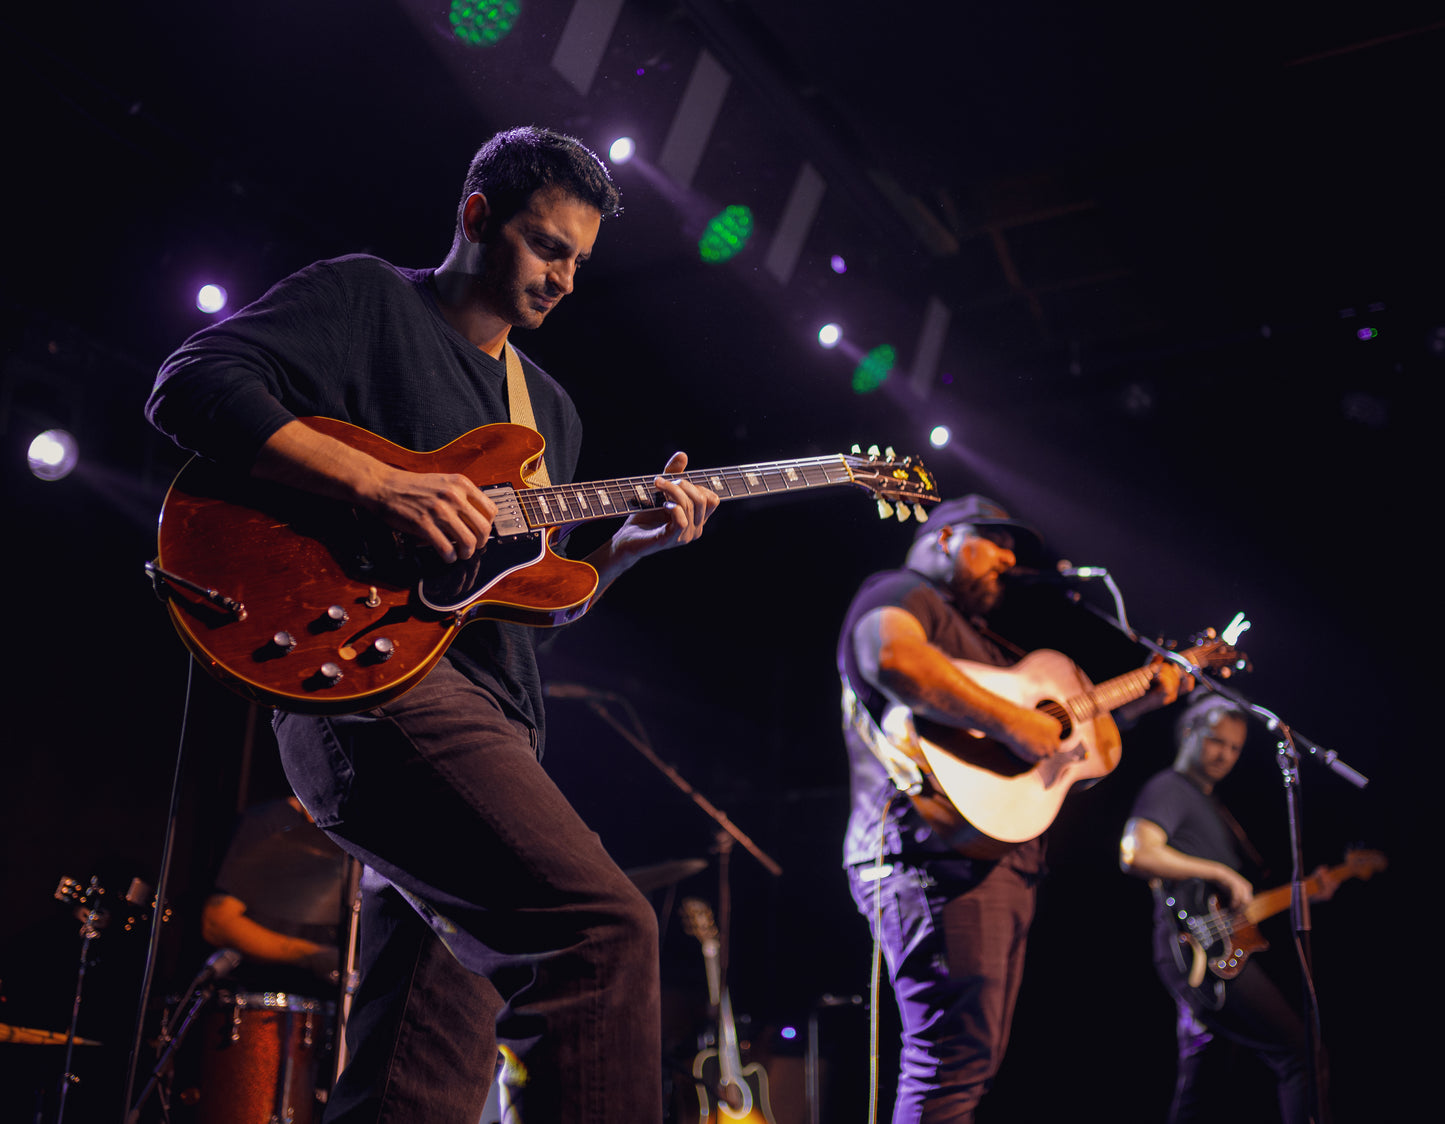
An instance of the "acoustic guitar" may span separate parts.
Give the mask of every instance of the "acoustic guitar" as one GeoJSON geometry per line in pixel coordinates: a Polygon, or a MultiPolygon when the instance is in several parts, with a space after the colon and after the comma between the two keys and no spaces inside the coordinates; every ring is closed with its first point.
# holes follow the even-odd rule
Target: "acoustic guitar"
{"type": "MultiPolygon", "coordinates": [[[[577,524],[657,509],[667,502],[648,476],[531,488],[524,481],[543,453],[544,439],[532,429],[508,423],[483,426],[432,452],[413,452],[358,427],[334,419],[306,418],[305,424],[400,469],[468,475],[498,507],[490,538],[472,558],[445,565],[435,553],[353,507],[229,472],[196,457],[181,470],[165,498],[159,526],[157,559],[147,565],[182,640],[206,669],[228,687],[257,702],[305,713],[342,714],[373,708],[415,686],[440,659],[464,625],[487,618],[543,627],[572,622],[588,610],[598,589],[598,573],[588,563],[566,559],[552,550],[558,532],[577,524]]],[[[676,477],[710,488],[724,501],[841,486],[863,487],[877,498],[881,515],[927,519],[923,505],[939,499],[933,479],[920,460],[870,452],[685,472],[676,477]]]]}
{"type": "MultiPolygon", "coordinates": [[[[1110,712],[1146,694],[1153,681],[1153,670],[1145,666],[1095,686],[1072,660],[1058,652],[1040,648],[1009,667],[997,667],[964,660],[953,661],[960,670],[984,688],[1021,706],[1040,709],[1060,721],[1061,741],[1058,753],[1035,763],[1027,763],[1002,744],[978,732],[916,718],[908,708],[896,704],[885,711],[880,726],[885,738],[913,762],[921,778],[910,798],[933,830],[954,849],[973,858],[994,858],[1043,833],[1054,820],[1067,794],[1077,783],[1094,781],[1112,772],[1121,758],[1121,741],[1110,712]]],[[[1248,667],[1247,659],[1208,630],[1197,645],[1180,654],[1195,668],[1218,668],[1223,676],[1248,667]]]]}
{"type": "Polygon", "coordinates": [[[729,995],[722,979],[719,932],[710,907],[699,898],[686,898],[681,905],[682,923],[686,931],[700,942],[704,957],[711,1003],[718,1014],[717,1047],[701,1050],[694,1060],[692,1071],[699,1101],[699,1124],[775,1124],[770,1105],[767,1073],[763,1066],[755,1062],[744,1065],[729,995]]]}

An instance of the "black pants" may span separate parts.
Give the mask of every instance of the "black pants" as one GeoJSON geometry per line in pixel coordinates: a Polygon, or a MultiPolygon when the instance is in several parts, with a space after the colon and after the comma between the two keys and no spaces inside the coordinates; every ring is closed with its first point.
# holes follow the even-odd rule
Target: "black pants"
{"type": "Polygon", "coordinates": [[[661,1120],[661,1055],[656,921],[651,909],[541,769],[527,726],[504,715],[493,699],[443,661],[420,685],[377,711],[344,717],[278,716],[276,728],[288,779],[321,828],[366,866],[360,939],[362,974],[348,1027],[350,1062],[328,1104],[327,1122],[413,1121],[419,1124],[477,1124],[503,1041],[516,1052],[526,1072],[512,1098],[528,1123],[649,1124],[661,1120]]]}
{"type": "Polygon", "coordinates": [[[1179,1056],[1176,1086],[1168,1120],[1173,1124],[1221,1119],[1222,1106],[1233,1105],[1230,1115],[1240,1119],[1241,1107],[1224,1069],[1231,1043],[1251,1051],[1274,1072],[1281,1118],[1285,1124],[1306,1124],[1315,1118],[1307,1030],[1300,1016],[1261,967],[1252,959],[1233,981],[1221,981],[1208,974],[1200,988],[1190,988],[1176,961],[1155,962],[1161,978],[1176,999],[1179,1056]]]}

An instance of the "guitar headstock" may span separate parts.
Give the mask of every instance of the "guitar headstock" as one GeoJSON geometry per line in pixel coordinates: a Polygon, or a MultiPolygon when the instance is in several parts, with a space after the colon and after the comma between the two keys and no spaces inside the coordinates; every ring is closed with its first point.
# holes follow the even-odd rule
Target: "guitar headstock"
{"type": "Polygon", "coordinates": [[[1247,655],[1222,639],[1213,628],[1208,628],[1191,638],[1192,647],[1181,654],[1197,668],[1204,670],[1213,670],[1222,678],[1227,679],[1237,672],[1246,672],[1252,670],[1252,665],[1247,655]]]}
{"type": "Polygon", "coordinates": [[[853,482],[873,493],[877,499],[880,518],[896,517],[899,522],[906,522],[911,515],[921,523],[928,519],[923,503],[937,503],[940,498],[935,479],[920,459],[910,456],[899,458],[892,448],[881,451],[873,445],[865,456],[857,445],[852,452],[843,458],[850,472],[853,482]]]}
{"type": "Polygon", "coordinates": [[[1377,850],[1349,850],[1345,856],[1345,865],[1350,876],[1365,880],[1375,873],[1385,870],[1388,864],[1385,854],[1377,850]]]}
{"type": "Polygon", "coordinates": [[[719,940],[719,933],[712,910],[708,904],[700,899],[690,897],[682,900],[680,908],[681,922],[685,931],[700,942],[705,949],[709,947],[716,948],[719,940]]]}

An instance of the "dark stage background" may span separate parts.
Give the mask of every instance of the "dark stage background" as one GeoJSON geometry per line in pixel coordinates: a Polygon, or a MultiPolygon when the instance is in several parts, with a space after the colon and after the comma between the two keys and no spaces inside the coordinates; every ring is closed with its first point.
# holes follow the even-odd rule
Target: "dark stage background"
{"type": "MultiPolygon", "coordinates": [[[[1313,949],[1340,1119],[1405,1119],[1422,1090],[1435,986],[1417,894],[1431,863],[1420,841],[1433,808],[1417,648],[1433,633],[1437,582],[1426,567],[1435,394],[1445,361],[1438,158],[1443,29],[1426,5],[1383,4],[1331,14],[1317,8],[934,4],[624,0],[584,94],[551,64],[574,5],[524,2],[510,36],[476,49],[450,37],[442,0],[215,5],[29,5],[0,17],[9,158],[1,415],[7,524],[7,713],[0,778],[0,1023],[64,1030],[75,985],[79,925],[50,895],[62,874],[123,890],[133,876],[155,882],[179,744],[185,751],[160,992],[183,986],[204,959],[196,917],[238,806],[281,791],[266,719],[197,677],[142,575],[164,489],[182,459],[147,428],[140,410],[158,362],[205,318],[189,304],[197,283],[219,279],[239,305],[309,260],[364,250],[413,266],[442,259],[466,160],[496,128],[536,121],[605,147],[623,131],[656,156],[704,50],[731,79],[687,192],[641,160],[615,169],[627,211],[606,225],[574,296],[523,347],[570,388],[589,427],[582,478],[650,473],[681,446],[699,467],[844,451],[855,441],[924,452],[932,425],[949,423],[955,443],[927,455],[946,492],[986,491],[1036,523],[1058,556],[1111,569],[1142,632],[1179,639],[1246,611],[1254,670],[1238,686],[1371,778],[1360,792],[1310,762],[1302,768],[1306,863],[1335,862],[1356,842],[1387,851],[1391,869],[1316,910],[1313,949]],[[827,186],[786,283],[764,263],[805,160],[827,186]],[[695,248],[703,219],[734,202],[753,207],[758,232],[731,263],[701,265],[695,248]],[[84,461],[65,481],[40,483],[23,464],[32,433],[58,423],[78,434],[84,461]],[[893,343],[900,367],[870,396],[850,389],[854,359],[812,341],[833,318],[858,350],[893,343]],[[952,313],[936,366],[918,344],[930,298],[952,313]]],[[[866,993],[870,949],[837,865],[846,798],[832,661],[837,625],[860,578],[899,560],[911,536],[859,493],[724,506],[697,547],[642,564],[585,621],[543,639],[546,674],[624,697],[659,752],[784,867],[776,879],[740,850],[732,859],[733,994],[760,1042],[797,1057],[780,1028],[802,1025],[821,998],[866,993]]],[[[1013,1043],[985,1118],[1159,1120],[1173,1079],[1172,1013],[1147,964],[1147,889],[1117,872],[1114,847],[1135,789],[1170,758],[1168,717],[1156,714],[1131,734],[1118,773],[1069,801],[1058,822],[1013,1043]]],[[[555,701],[548,764],[626,867],[712,856],[713,825],[582,701],[555,701]]],[[[99,940],[82,1010],[77,1087],[66,1119],[116,1120],[146,935],[113,927],[99,940]]],[[[1125,671],[1142,657],[1091,615],[1039,593],[1014,604],[1009,627],[1022,642],[1065,648],[1097,679],[1125,671]]],[[[1225,794],[1284,882],[1288,871],[1284,801],[1267,734],[1258,729],[1225,794]]],[[[866,1021],[860,1006],[820,1012],[827,1124],[865,1117],[866,1021]]],[[[706,994],[698,946],[663,912],[670,1034],[683,1044],[706,994]]],[[[0,1045],[0,1114],[32,1120],[29,1091],[59,1069],[58,1048],[0,1045]]],[[[1240,1066],[1239,1122],[1273,1119],[1259,1071],[1240,1066]]],[[[1286,928],[1264,958],[1288,987],[1296,977],[1286,928]]],[[[716,863],[678,890],[716,900],[716,863]]],[[[884,1071],[892,1069],[892,1000],[884,999],[884,1071]]]]}

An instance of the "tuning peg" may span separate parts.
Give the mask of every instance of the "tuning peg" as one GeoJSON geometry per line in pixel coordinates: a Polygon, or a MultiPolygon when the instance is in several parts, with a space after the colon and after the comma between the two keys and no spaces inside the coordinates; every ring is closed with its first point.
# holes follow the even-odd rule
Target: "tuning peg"
{"type": "Polygon", "coordinates": [[[900,501],[897,505],[895,514],[900,523],[906,522],[910,517],[911,512],[906,503],[900,501]]]}
{"type": "Polygon", "coordinates": [[[921,503],[916,502],[911,506],[916,519],[920,524],[928,522],[928,515],[926,510],[921,503]]]}
{"type": "Polygon", "coordinates": [[[880,519],[886,519],[893,514],[893,509],[887,500],[879,496],[877,502],[880,519]]]}
{"type": "Polygon", "coordinates": [[[860,445],[856,443],[851,446],[851,450],[850,450],[853,455],[861,455],[861,449],[860,445]]]}
{"type": "Polygon", "coordinates": [[[890,446],[884,448],[884,454],[889,462],[896,460],[896,454],[894,448],[890,446]]]}
{"type": "Polygon", "coordinates": [[[879,457],[880,453],[879,447],[875,444],[870,446],[868,450],[868,456],[872,459],[876,459],[879,457]]]}

